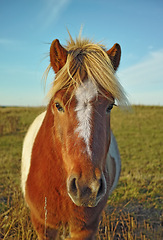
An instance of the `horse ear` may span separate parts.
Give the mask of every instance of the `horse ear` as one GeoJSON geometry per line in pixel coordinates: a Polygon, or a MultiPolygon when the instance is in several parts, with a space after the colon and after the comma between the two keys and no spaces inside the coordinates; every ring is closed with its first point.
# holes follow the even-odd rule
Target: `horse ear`
{"type": "Polygon", "coordinates": [[[112,48],[107,51],[107,53],[111,61],[113,67],[115,71],[116,71],[119,65],[121,56],[121,49],[120,45],[116,43],[112,48]]]}
{"type": "Polygon", "coordinates": [[[65,65],[67,58],[67,50],[63,47],[61,45],[58,39],[55,39],[52,43],[50,49],[50,57],[51,65],[53,68],[55,73],[56,73],[65,65]]]}

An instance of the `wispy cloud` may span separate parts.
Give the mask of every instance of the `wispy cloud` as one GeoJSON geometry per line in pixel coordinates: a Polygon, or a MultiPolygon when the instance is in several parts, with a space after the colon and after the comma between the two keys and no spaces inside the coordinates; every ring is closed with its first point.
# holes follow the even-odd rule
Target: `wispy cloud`
{"type": "Polygon", "coordinates": [[[163,60],[163,49],[158,50],[160,51],[155,51],[149,52],[149,54],[140,62],[126,69],[120,71],[118,75],[122,83],[122,84],[129,94],[134,101],[141,96],[141,97],[142,98],[137,101],[143,102],[145,101],[147,105],[148,100],[150,105],[151,103],[152,105],[151,98],[149,99],[149,96],[153,96],[152,99],[157,99],[157,102],[154,104],[158,104],[158,102],[163,105],[163,64],[162,66],[163,60]],[[144,99],[144,98],[148,98],[148,99],[144,99]]]}
{"type": "Polygon", "coordinates": [[[45,28],[52,24],[52,23],[55,24],[55,23],[71,1],[72,0],[47,0],[49,1],[45,1],[45,4],[43,9],[39,15],[39,19],[42,19],[43,21],[42,27],[45,28]]]}
{"type": "Polygon", "coordinates": [[[126,69],[122,70],[119,72],[119,76],[124,79],[126,79],[125,82],[128,82],[129,85],[138,85],[136,84],[144,83],[149,84],[149,83],[161,80],[162,82],[163,76],[163,64],[162,66],[163,60],[163,49],[158,50],[160,51],[151,52],[146,56],[144,60],[126,69]]]}

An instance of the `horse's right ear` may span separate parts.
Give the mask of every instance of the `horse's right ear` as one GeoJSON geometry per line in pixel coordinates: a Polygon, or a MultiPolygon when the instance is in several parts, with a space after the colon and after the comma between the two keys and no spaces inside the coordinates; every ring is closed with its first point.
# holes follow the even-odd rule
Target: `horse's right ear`
{"type": "Polygon", "coordinates": [[[50,49],[50,59],[51,65],[54,70],[55,74],[56,73],[65,65],[67,58],[67,50],[63,47],[61,45],[58,39],[55,39],[52,43],[50,49]]]}

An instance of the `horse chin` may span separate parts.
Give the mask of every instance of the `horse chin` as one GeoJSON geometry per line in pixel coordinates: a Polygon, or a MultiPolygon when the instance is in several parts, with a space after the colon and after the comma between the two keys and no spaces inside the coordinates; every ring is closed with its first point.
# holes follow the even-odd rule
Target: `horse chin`
{"type": "Polygon", "coordinates": [[[70,196],[72,195],[69,195],[69,196],[74,204],[79,207],[87,207],[92,208],[97,206],[100,201],[100,200],[95,199],[81,200],[75,199],[70,196]]]}

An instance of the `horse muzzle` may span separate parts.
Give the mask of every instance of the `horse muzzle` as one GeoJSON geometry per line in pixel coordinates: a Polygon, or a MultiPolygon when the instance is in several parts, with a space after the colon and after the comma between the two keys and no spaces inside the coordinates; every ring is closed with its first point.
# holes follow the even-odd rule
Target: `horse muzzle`
{"type": "Polygon", "coordinates": [[[74,204],[78,205],[76,206],[91,207],[95,207],[103,198],[105,196],[107,187],[105,178],[103,172],[101,176],[99,179],[88,180],[83,180],[81,176],[80,178],[76,175],[72,175],[68,178],[67,183],[67,189],[69,197],[70,197],[74,204]]]}

